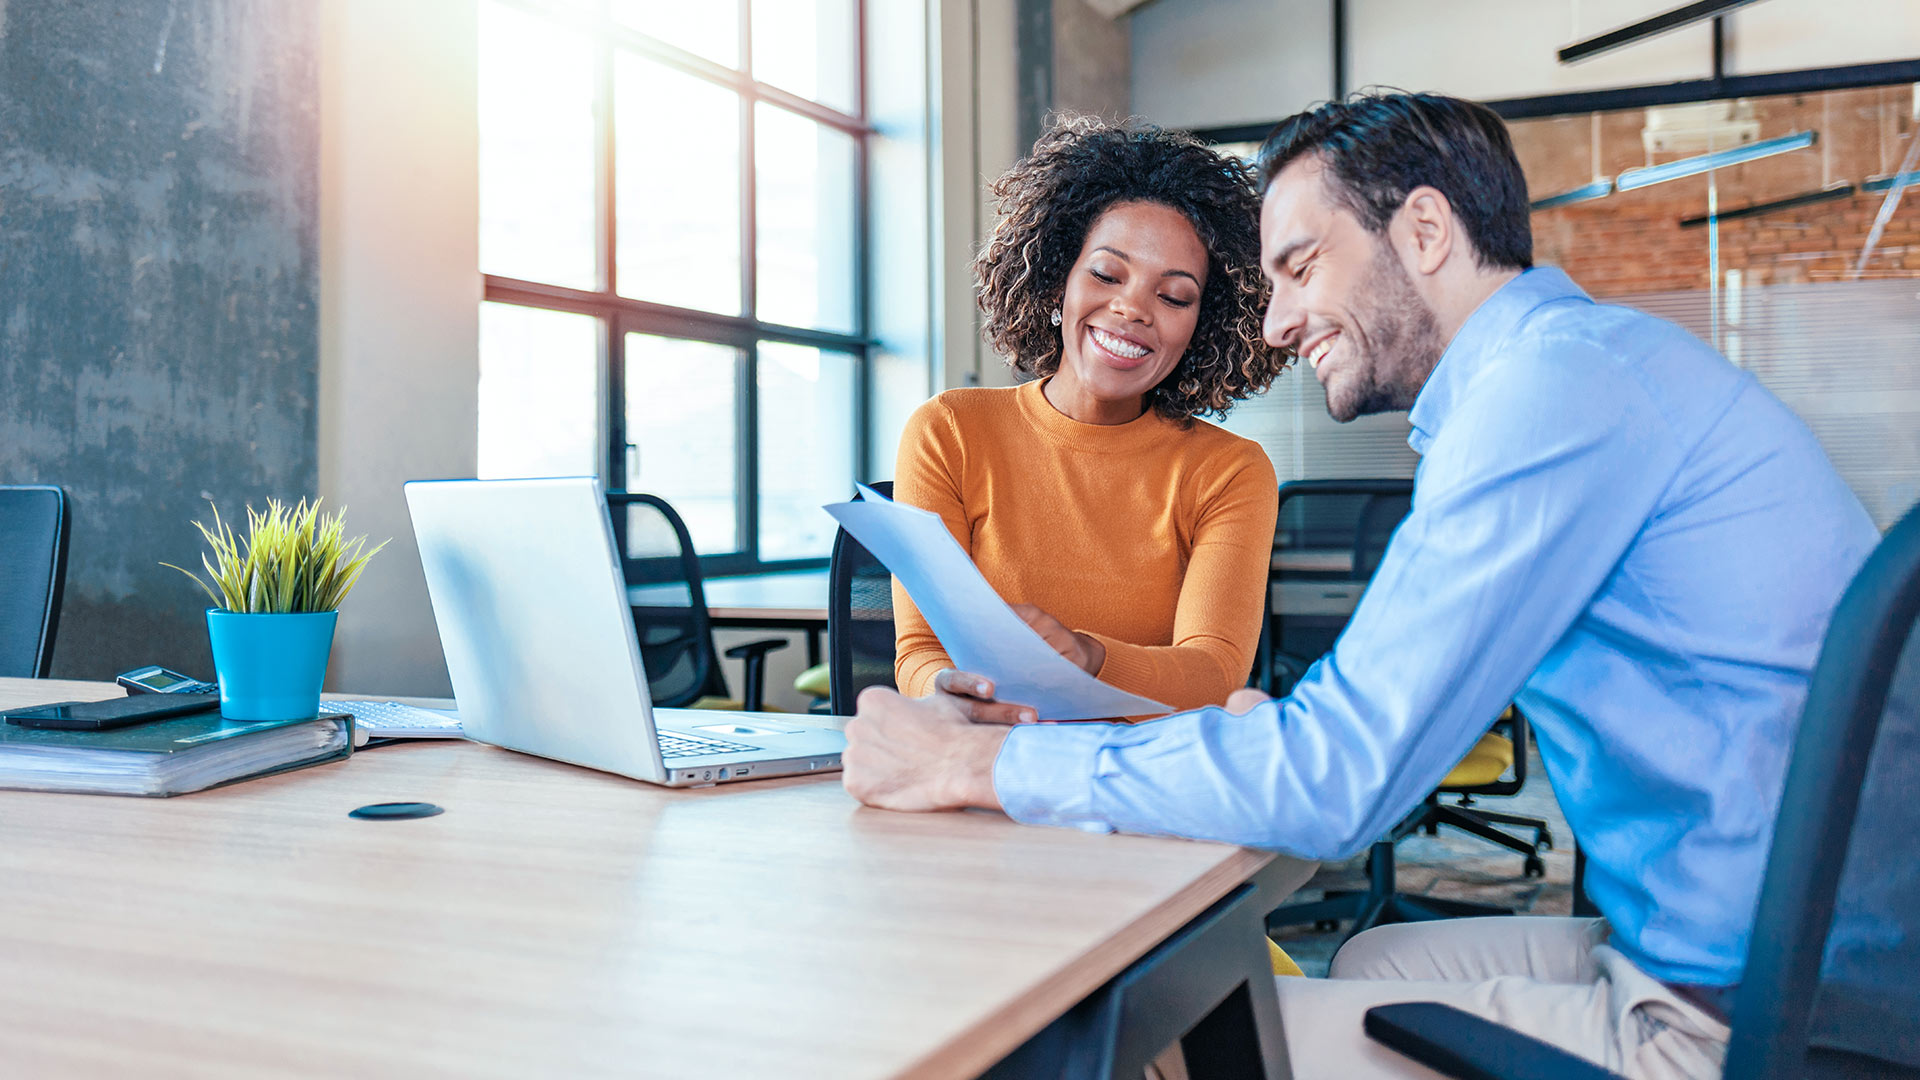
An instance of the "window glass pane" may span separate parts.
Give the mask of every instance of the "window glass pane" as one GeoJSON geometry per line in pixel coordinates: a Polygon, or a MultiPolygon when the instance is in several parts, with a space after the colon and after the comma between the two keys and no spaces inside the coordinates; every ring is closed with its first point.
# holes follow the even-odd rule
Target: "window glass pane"
{"type": "Polygon", "coordinates": [[[616,60],[617,290],[623,296],[732,315],[741,314],[739,100],[734,92],[630,53],[616,60]]]}
{"type": "Polygon", "coordinates": [[[854,0],[761,0],[753,4],[753,76],[758,80],[851,114],[857,111],[857,31],[854,0]]]}
{"type": "Polygon", "coordinates": [[[719,554],[741,549],[736,521],[738,352],[730,346],[630,333],[626,340],[626,425],[630,451],[628,489],[655,494],[667,500],[684,520],[700,554],[719,554]]]}
{"type": "Polygon", "coordinates": [[[758,350],[759,436],[759,554],[762,561],[829,556],[837,523],[820,507],[851,498],[854,480],[854,363],[851,355],[789,344],[763,343],[758,350]]]}
{"type": "Polygon", "coordinates": [[[854,333],[856,186],[857,153],[853,137],[777,107],[761,104],[756,111],[757,277],[757,315],[765,322],[854,333]]]}
{"type": "MultiPolygon", "coordinates": [[[[739,59],[738,5],[732,0],[612,0],[611,13],[617,23],[724,65],[737,68],[739,59]]],[[[777,7],[783,0],[774,0],[777,7]]]]}
{"type": "Polygon", "coordinates": [[[595,61],[586,35],[497,2],[481,4],[479,26],[480,261],[482,272],[584,289],[596,288],[598,275],[595,251],[595,61]]]}
{"type": "Polygon", "coordinates": [[[593,317],[498,303],[483,303],[480,310],[477,475],[482,478],[597,474],[599,457],[598,392],[598,325],[593,317]]]}

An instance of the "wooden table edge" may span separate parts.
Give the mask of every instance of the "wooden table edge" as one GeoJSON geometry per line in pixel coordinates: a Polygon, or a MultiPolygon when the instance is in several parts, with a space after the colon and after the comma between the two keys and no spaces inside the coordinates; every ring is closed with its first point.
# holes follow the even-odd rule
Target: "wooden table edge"
{"type": "Polygon", "coordinates": [[[1038,983],[1021,996],[991,1012],[898,1074],[902,1079],[977,1077],[1127,968],[1234,889],[1252,879],[1276,858],[1275,853],[1242,848],[1123,930],[1038,983]],[[1168,911],[1183,913],[1161,932],[1151,928],[1168,911]]]}

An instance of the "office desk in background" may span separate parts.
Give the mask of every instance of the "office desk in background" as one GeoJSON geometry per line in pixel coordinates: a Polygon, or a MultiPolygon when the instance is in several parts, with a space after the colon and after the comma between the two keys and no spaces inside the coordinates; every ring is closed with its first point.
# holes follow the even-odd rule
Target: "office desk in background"
{"type": "MultiPolygon", "coordinates": [[[[796,629],[806,631],[808,667],[822,663],[821,636],[826,631],[829,571],[818,569],[703,579],[703,588],[712,623],[717,627],[763,629],[796,629]]],[[[679,586],[635,585],[628,587],[629,604],[638,607],[654,602],[685,605],[685,590],[679,586]]]]}
{"type": "MultiPolygon", "coordinates": [[[[798,1077],[975,1076],[1244,883],[1257,878],[1263,912],[1306,879],[1312,864],[1222,845],[1017,826],[998,814],[895,814],[859,808],[830,776],[677,791],[467,742],[421,742],[364,751],[345,761],[168,800],[0,791],[0,1057],[14,1075],[633,1075],[798,1077]],[[345,815],[360,804],[405,800],[434,801],[447,812],[421,821],[359,821],[345,815]]],[[[0,679],[0,705],[118,694],[113,685],[0,679]]]]}

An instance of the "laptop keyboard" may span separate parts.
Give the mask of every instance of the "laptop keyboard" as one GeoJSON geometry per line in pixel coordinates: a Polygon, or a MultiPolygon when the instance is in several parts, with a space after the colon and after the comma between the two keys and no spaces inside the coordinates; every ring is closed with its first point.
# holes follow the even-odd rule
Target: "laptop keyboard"
{"type": "Polygon", "coordinates": [[[754,752],[761,748],[751,745],[693,735],[659,732],[657,736],[663,760],[732,752],[754,752]]]}

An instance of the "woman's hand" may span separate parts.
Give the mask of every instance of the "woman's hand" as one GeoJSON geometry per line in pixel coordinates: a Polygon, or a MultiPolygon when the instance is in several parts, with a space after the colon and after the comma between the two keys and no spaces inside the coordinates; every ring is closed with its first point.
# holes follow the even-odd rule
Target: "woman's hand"
{"type": "Polygon", "coordinates": [[[1106,656],[1104,645],[1091,636],[1070,630],[1055,617],[1033,605],[1027,604],[1012,604],[1011,609],[1052,647],[1062,655],[1090,674],[1098,675],[1106,656]]]}
{"type": "Polygon", "coordinates": [[[934,681],[935,696],[943,694],[966,699],[968,717],[975,722],[1008,725],[1037,722],[1037,713],[1031,707],[994,701],[994,687],[991,681],[981,676],[949,668],[937,672],[934,681]]]}

